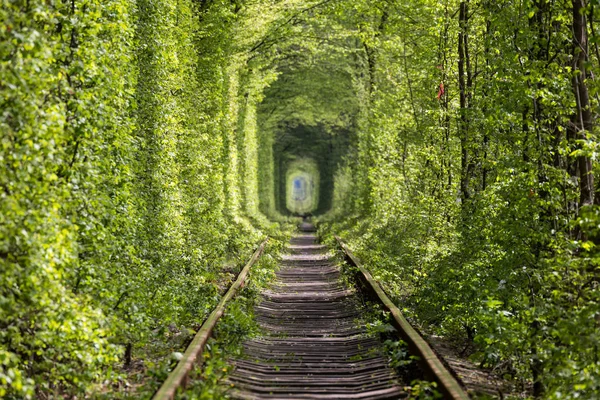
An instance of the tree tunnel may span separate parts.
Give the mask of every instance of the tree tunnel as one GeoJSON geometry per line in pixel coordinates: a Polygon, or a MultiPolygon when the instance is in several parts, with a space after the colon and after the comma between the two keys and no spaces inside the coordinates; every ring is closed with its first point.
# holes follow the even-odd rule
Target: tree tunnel
{"type": "Polygon", "coordinates": [[[293,0],[91,0],[81,1],[7,0],[0,9],[0,132],[0,359],[0,398],[89,398],[97,387],[104,397],[122,375],[125,398],[145,397],[155,389],[154,374],[169,368],[173,360],[167,353],[183,343],[216,305],[233,276],[267,235],[274,257],[299,215],[318,215],[320,233],[341,235],[423,329],[461,341],[480,365],[514,380],[509,386],[534,389],[533,398],[600,399],[600,351],[597,344],[600,309],[600,162],[600,79],[600,8],[597,1],[573,1],[293,0]]]}
{"type": "MultiPolygon", "coordinates": [[[[263,100],[258,106],[258,130],[263,163],[261,170],[263,174],[259,185],[265,192],[269,186],[270,195],[261,194],[261,202],[267,199],[273,212],[282,215],[307,214],[322,215],[331,209],[334,190],[334,179],[337,169],[346,162],[356,145],[358,105],[352,75],[345,69],[330,67],[353,62],[348,54],[318,49],[309,57],[291,45],[286,57],[277,62],[277,79],[264,89],[263,100]],[[298,208],[298,202],[294,200],[293,176],[303,168],[312,172],[306,172],[305,179],[316,186],[311,195],[311,204],[298,208]],[[265,167],[266,158],[272,163],[270,168],[265,167]]],[[[273,215],[263,203],[262,211],[267,215],[273,215]]]]}

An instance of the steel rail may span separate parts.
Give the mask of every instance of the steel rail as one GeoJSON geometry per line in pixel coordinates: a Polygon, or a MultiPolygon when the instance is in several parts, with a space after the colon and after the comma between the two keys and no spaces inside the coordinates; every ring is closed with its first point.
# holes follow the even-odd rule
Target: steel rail
{"type": "Polygon", "coordinates": [[[429,379],[433,379],[437,383],[440,390],[445,398],[453,400],[468,400],[469,396],[463,387],[442,361],[436,354],[427,342],[411,325],[406,319],[398,308],[390,299],[378,283],[366,269],[339,236],[334,236],[345,253],[346,259],[350,264],[358,268],[357,277],[374,298],[383,305],[384,309],[390,312],[393,318],[392,322],[402,339],[406,341],[411,352],[419,357],[422,368],[429,379]]]}
{"type": "Polygon", "coordinates": [[[153,397],[153,400],[173,400],[179,388],[185,388],[190,371],[198,364],[202,362],[199,358],[216,324],[225,311],[226,305],[233,297],[237,291],[243,284],[250,269],[262,254],[268,240],[266,238],[257,249],[249,261],[242,270],[233,284],[200,328],[187,348],[182,358],[178,363],[176,367],[169,375],[162,385],[153,397]]]}

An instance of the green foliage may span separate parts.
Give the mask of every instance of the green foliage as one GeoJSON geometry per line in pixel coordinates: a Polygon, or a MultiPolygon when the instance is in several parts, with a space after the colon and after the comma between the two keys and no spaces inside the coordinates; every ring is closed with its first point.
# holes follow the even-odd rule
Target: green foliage
{"type": "MultiPolygon", "coordinates": [[[[475,346],[473,359],[525,387],[530,387],[534,396],[548,398],[594,398],[598,396],[598,347],[592,343],[598,331],[596,240],[596,205],[582,208],[581,164],[587,156],[596,178],[598,171],[595,149],[597,128],[581,133],[572,118],[578,110],[573,90],[573,55],[572,4],[540,1],[516,3],[420,0],[408,2],[339,2],[336,16],[364,50],[352,73],[356,96],[360,97],[356,138],[344,165],[335,171],[334,205],[320,228],[342,234],[410,317],[426,325],[432,331],[475,346]],[[468,20],[459,22],[460,5],[468,6],[468,20]],[[469,40],[463,46],[462,73],[458,40],[466,35],[469,40]],[[465,91],[465,102],[460,100],[460,90],[465,91]]],[[[596,41],[597,11],[589,5],[585,10],[591,42],[596,41]]],[[[597,49],[591,45],[587,68],[596,74],[599,64],[597,49]]],[[[590,96],[592,119],[597,116],[598,98],[590,96]]],[[[597,83],[589,79],[585,83],[592,93],[597,83]]]]}
{"type": "MultiPolygon", "coordinates": [[[[258,169],[262,162],[257,151],[256,106],[272,74],[247,68],[248,56],[243,54],[270,27],[266,24],[249,35],[240,28],[259,11],[227,2],[116,0],[30,1],[3,1],[0,13],[0,88],[2,144],[0,158],[0,397],[15,398],[85,396],[100,382],[117,382],[123,363],[140,363],[139,357],[173,346],[168,327],[184,332],[199,324],[218,301],[229,276],[247,259],[261,237],[278,229],[258,213],[258,169]],[[244,157],[231,157],[237,148],[244,157]],[[124,353],[132,346],[132,360],[124,353]]],[[[147,364],[148,375],[162,370],[147,364]]]]}
{"type": "MultiPolygon", "coordinates": [[[[333,1],[55,0],[2,0],[0,20],[0,397],[17,398],[85,396],[104,384],[119,383],[123,362],[134,364],[150,353],[159,358],[177,351],[172,331],[192,332],[214,306],[235,273],[265,235],[285,236],[274,221],[286,222],[286,177],[295,159],[312,158],[317,164],[319,180],[317,213],[324,214],[322,228],[344,235],[407,314],[436,332],[475,345],[474,359],[547,398],[595,398],[600,391],[598,359],[598,245],[600,213],[584,178],[598,177],[596,126],[599,87],[598,10],[596,2],[415,0],[409,1],[333,1]],[[589,50],[573,26],[581,14],[589,37],[589,50]],[[124,354],[132,347],[132,361],[124,354]]],[[[162,377],[169,363],[152,360],[140,371],[162,377]]]]}
{"type": "Polygon", "coordinates": [[[413,360],[409,355],[406,343],[402,341],[386,340],[384,344],[389,355],[391,359],[390,366],[393,368],[400,368],[405,367],[412,364],[413,360]]]}
{"type": "Polygon", "coordinates": [[[102,267],[115,249],[124,245],[123,236],[112,236],[120,230],[121,213],[128,197],[129,154],[132,137],[131,105],[132,51],[133,34],[131,24],[133,6],[129,1],[107,1],[86,3],[56,2],[51,6],[41,1],[3,2],[1,11],[2,27],[0,35],[2,112],[0,127],[2,131],[0,227],[0,299],[2,303],[0,335],[0,395],[12,398],[32,398],[36,392],[61,394],[84,390],[90,382],[111,374],[106,368],[116,360],[117,351],[109,341],[111,317],[99,304],[108,295],[104,287],[92,287],[108,274],[102,267]]]}
{"type": "Polygon", "coordinates": [[[432,382],[420,380],[416,380],[411,382],[411,389],[409,398],[412,399],[427,400],[442,399],[443,397],[440,392],[436,390],[437,384],[436,382],[432,382]]]}

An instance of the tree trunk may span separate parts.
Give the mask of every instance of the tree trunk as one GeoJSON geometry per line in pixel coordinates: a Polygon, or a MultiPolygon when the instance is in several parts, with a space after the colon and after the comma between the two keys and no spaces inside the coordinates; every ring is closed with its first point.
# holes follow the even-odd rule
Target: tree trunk
{"type": "MultiPolygon", "coordinates": [[[[373,93],[375,86],[375,82],[376,66],[377,64],[376,59],[377,53],[376,46],[378,45],[371,46],[367,43],[363,41],[363,45],[367,59],[368,66],[369,80],[369,94],[373,93]]],[[[381,35],[384,29],[388,19],[388,15],[387,11],[383,11],[381,18],[380,23],[374,35],[374,39],[378,39],[381,35]]]]}
{"type": "Polygon", "coordinates": [[[123,368],[126,369],[130,367],[132,362],[133,348],[133,344],[130,342],[128,342],[125,347],[125,350],[123,360],[123,368]]]}
{"type": "Polygon", "coordinates": [[[470,198],[469,179],[469,142],[468,137],[469,133],[468,100],[468,89],[465,74],[465,64],[468,60],[467,35],[468,9],[468,2],[465,0],[460,3],[459,20],[458,51],[458,71],[460,110],[459,133],[461,148],[461,175],[460,186],[462,205],[470,198]]]}
{"type": "MultiPolygon", "coordinates": [[[[588,74],[586,63],[588,62],[588,37],[587,24],[585,12],[586,4],[586,0],[572,0],[573,8],[573,73],[572,84],[576,102],[576,108],[575,117],[573,121],[577,140],[584,140],[586,137],[586,133],[591,133],[593,126],[593,119],[591,110],[588,90],[586,81],[588,74]]],[[[593,204],[594,200],[594,178],[592,172],[592,162],[590,157],[581,154],[577,158],[577,166],[579,174],[580,207],[593,204]]],[[[578,148],[582,147],[578,144],[578,148]]]]}

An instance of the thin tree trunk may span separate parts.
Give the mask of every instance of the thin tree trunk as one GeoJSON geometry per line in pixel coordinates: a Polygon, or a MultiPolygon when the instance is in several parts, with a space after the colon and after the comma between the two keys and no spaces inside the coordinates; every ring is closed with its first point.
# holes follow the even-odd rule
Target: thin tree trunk
{"type": "Polygon", "coordinates": [[[468,91],[465,73],[465,64],[468,58],[467,37],[468,2],[463,0],[460,4],[459,19],[458,52],[459,97],[460,105],[459,133],[461,148],[461,179],[460,184],[461,198],[463,206],[470,196],[469,185],[469,176],[468,123],[468,91]]]}
{"type": "MultiPolygon", "coordinates": [[[[588,61],[588,37],[587,24],[585,12],[586,6],[586,0],[572,0],[573,8],[573,32],[574,36],[573,47],[573,74],[572,83],[576,101],[576,117],[573,121],[575,126],[576,134],[577,139],[582,140],[586,138],[586,133],[591,133],[593,126],[593,119],[590,107],[589,94],[586,81],[589,76],[586,64],[588,61]]],[[[580,154],[577,158],[577,165],[579,173],[580,206],[591,205],[594,201],[594,178],[592,172],[592,162],[590,157],[580,154]]]]}
{"type": "MultiPolygon", "coordinates": [[[[489,170],[488,163],[489,141],[490,141],[489,134],[487,127],[484,127],[483,140],[482,180],[481,188],[483,192],[486,190],[488,183],[488,174],[489,170]]],[[[488,86],[490,79],[489,75],[490,53],[489,41],[491,36],[491,24],[490,20],[486,20],[486,29],[485,33],[486,41],[484,53],[486,69],[486,76],[483,92],[483,96],[486,100],[488,96],[488,86]]],[[[483,115],[487,115],[487,104],[484,99],[483,115]]]]}
{"type": "Polygon", "coordinates": [[[447,190],[450,190],[452,186],[452,155],[450,135],[451,127],[451,122],[449,110],[449,90],[450,86],[448,76],[448,47],[450,18],[448,7],[448,3],[446,0],[445,7],[445,18],[443,36],[441,39],[440,50],[440,65],[442,73],[441,85],[444,85],[439,90],[443,89],[440,98],[442,109],[442,119],[441,123],[444,130],[444,142],[442,156],[443,163],[446,167],[447,173],[447,190]]]}
{"type": "MultiPolygon", "coordinates": [[[[363,46],[367,58],[369,78],[369,86],[368,90],[370,95],[372,94],[375,88],[375,79],[377,60],[376,62],[377,53],[376,46],[371,46],[365,42],[363,42],[363,46]]],[[[388,19],[388,15],[387,11],[384,11],[381,17],[380,23],[376,32],[375,33],[374,38],[377,39],[380,37],[384,29],[388,19]]]]}

